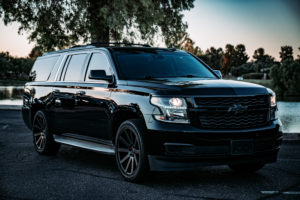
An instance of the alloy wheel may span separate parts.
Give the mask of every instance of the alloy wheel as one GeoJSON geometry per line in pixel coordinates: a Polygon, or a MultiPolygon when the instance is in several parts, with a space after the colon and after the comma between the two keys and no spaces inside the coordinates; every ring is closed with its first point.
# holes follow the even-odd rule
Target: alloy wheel
{"type": "Polygon", "coordinates": [[[43,150],[45,146],[46,142],[46,130],[47,126],[46,123],[46,119],[41,115],[37,115],[35,118],[34,124],[33,126],[34,142],[38,150],[43,150]]]}
{"type": "Polygon", "coordinates": [[[129,128],[124,128],[120,134],[118,139],[117,148],[117,158],[120,164],[121,169],[125,174],[130,175],[134,174],[137,170],[139,166],[140,158],[140,143],[137,136],[135,132],[129,128]]]}

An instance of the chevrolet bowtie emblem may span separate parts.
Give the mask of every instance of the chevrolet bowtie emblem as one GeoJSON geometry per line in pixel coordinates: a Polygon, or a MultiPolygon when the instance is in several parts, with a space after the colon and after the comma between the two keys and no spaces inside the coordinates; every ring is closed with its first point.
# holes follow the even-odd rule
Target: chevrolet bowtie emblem
{"type": "Polygon", "coordinates": [[[248,106],[244,106],[240,104],[235,104],[229,107],[227,112],[231,112],[235,114],[239,114],[245,112],[247,110],[248,106]]]}

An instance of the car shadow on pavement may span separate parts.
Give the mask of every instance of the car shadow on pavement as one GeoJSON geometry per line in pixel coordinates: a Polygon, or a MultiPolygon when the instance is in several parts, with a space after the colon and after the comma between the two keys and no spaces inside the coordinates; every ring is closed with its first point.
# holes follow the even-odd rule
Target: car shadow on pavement
{"type": "MultiPolygon", "coordinates": [[[[261,173],[263,170],[250,174],[243,174],[235,173],[226,166],[222,165],[220,166],[203,167],[196,171],[165,172],[150,172],[146,179],[139,184],[147,186],[155,185],[166,186],[171,183],[177,185],[202,184],[214,184],[218,183],[222,184],[231,183],[236,183],[243,184],[243,182],[250,184],[254,184],[258,182],[265,181],[266,177],[261,173]]],[[[96,176],[99,175],[103,175],[107,178],[124,181],[119,173],[115,160],[113,156],[104,155],[99,153],[74,147],[63,146],[57,155],[57,159],[59,159],[61,164],[68,169],[76,170],[76,172],[81,173],[89,173],[96,176]]]]}

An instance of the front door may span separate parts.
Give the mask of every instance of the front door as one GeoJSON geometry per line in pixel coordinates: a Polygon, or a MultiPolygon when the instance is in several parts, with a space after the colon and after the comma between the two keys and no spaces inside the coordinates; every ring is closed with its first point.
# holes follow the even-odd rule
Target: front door
{"type": "Polygon", "coordinates": [[[106,81],[89,79],[89,75],[91,70],[105,70],[107,75],[111,75],[112,73],[109,62],[105,54],[100,52],[94,52],[91,56],[86,72],[85,77],[85,81],[82,85],[82,89],[78,88],[76,96],[78,100],[77,111],[79,115],[80,112],[80,117],[84,125],[82,132],[86,135],[92,137],[104,139],[110,139],[109,120],[110,110],[113,105],[109,98],[111,89],[110,84],[106,81]]]}

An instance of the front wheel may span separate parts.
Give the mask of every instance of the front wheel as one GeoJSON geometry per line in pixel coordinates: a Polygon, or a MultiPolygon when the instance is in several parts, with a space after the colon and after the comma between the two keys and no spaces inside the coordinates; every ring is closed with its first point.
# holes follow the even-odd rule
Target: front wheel
{"type": "Polygon", "coordinates": [[[32,132],[33,130],[33,138],[34,146],[36,150],[39,154],[46,155],[55,154],[58,150],[60,146],[59,144],[54,141],[53,136],[50,132],[49,129],[49,125],[46,117],[43,111],[38,111],[34,116],[32,132]]]}
{"type": "Polygon", "coordinates": [[[229,167],[234,171],[240,173],[253,173],[263,168],[264,166],[264,164],[260,163],[249,163],[245,164],[229,164],[229,167]]]}
{"type": "Polygon", "coordinates": [[[148,170],[148,163],[146,150],[143,136],[145,128],[141,120],[137,119],[131,119],[133,120],[128,120],[122,123],[119,128],[116,135],[115,144],[116,160],[118,168],[122,175],[127,181],[136,182],[142,179],[146,174],[148,170]]]}

